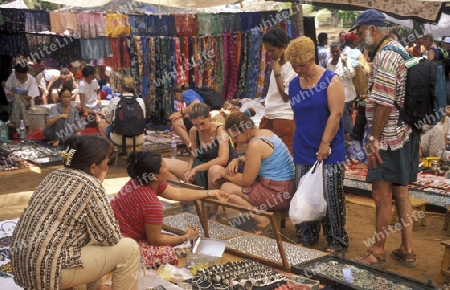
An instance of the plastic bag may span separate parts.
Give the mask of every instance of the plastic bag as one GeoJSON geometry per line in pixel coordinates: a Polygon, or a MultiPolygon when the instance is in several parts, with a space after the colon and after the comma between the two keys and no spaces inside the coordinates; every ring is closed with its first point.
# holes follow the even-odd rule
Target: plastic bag
{"type": "Polygon", "coordinates": [[[290,203],[289,215],[290,219],[294,224],[298,224],[302,222],[318,220],[325,216],[327,211],[327,203],[324,197],[323,166],[323,162],[316,162],[313,167],[299,180],[298,188],[293,197],[290,203]]]}

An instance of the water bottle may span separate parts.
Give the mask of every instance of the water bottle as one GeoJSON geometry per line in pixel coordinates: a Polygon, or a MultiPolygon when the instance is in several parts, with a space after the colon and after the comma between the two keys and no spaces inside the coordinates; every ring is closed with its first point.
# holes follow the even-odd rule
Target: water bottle
{"type": "Polygon", "coordinates": [[[177,145],[175,139],[175,137],[172,137],[170,145],[170,152],[171,158],[176,158],[177,152],[177,145]]]}
{"type": "Polygon", "coordinates": [[[19,132],[20,140],[21,142],[25,141],[25,127],[23,119],[21,119],[20,122],[19,132]]]}

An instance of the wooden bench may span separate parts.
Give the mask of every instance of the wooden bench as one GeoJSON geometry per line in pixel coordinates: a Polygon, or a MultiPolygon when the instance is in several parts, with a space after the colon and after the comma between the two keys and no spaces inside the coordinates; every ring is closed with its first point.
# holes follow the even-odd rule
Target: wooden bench
{"type": "Polygon", "coordinates": [[[447,278],[450,278],[450,240],[445,240],[447,241],[441,241],[441,245],[445,245],[445,249],[443,259],[441,263],[441,271],[438,278],[438,284],[444,284],[447,278]]]}
{"type": "MultiPolygon", "coordinates": [[[[424,217],[420,218],[416,215],[412,216],[411,219],[413,219],[413,230],[416,231],[419,224],[422,226],[426,226],[425,211],[425,205],[429,203],[428,201],[423,200],[412,197],[410,197],[410,199],[412,206],[413,212],[415,211],[421,213],[419,212],[423,212],[423,216],[424,217]]],[[[396,224],[394,223],[398,222],[398,218],[397,209],[395,204],[395,200],[393,200],[393,212],[391,224],[396,224]]],[[[410,221],[405,221],[408,222],[410,221]]]]}

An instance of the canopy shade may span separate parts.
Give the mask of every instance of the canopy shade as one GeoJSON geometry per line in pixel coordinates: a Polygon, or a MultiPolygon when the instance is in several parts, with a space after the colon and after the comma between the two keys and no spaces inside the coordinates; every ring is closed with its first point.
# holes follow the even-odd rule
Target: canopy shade
{"type": "Polygon", "coordinates": [[[334,8],[344,10],[364,10],[370,8],[374,8],[399,19],[413,19],[422,22],[433,22],[439,20],[442,9],[445,5],[443,1],[426,1],[398,0],[394,1],[378,0],[311,0],[311,4],[330,8],[334,8]]]}

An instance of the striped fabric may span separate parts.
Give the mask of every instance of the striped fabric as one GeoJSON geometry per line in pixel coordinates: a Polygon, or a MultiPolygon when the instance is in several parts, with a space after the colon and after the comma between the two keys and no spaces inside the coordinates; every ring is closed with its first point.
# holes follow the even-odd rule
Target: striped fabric
{"type": "Polygon", "coordinates": [[[111,206],[114,212],[114,214],[119,223],[120,229],[122,234],[135,240],[147,240],[145,229],[145,224],[162,224],[163,216],[163,207],[157,196],[167,188],[168,184],[164,182],[160,184],[156,193],[150,185],[142,186],[138,179],[130,179],[122,188],[117,195],[111,202],[111,206]]]}
{"type": "MultiPolygon", "coordinates": [[[[385,50],[377,53],[373,62],[369,78],[369,89],[372,85],[372,90],[368,97],[368,102],[366,106],[366,116],[368,121],[368,125],[372,127],[373,118],[376,104],[391,107],[392,111],[389,116],[388,121],[383,130],[379,139],[380,143],[380,149],[385,150],[389,149],[396,150],[400,148],[408,141],[411,128],[403,122],[399,122],[399,112],[394,105],[394,100],[402,107],[404,102],[407,71],[403,58],[397,53],[390,50],[385,50]]],[[[392,40],[385,45],[393,45],[405,50],[398,41],[392,40]]]]}
{"type": "Polygon", "coordinates": [[[118,243],[121,236],[108,200],[105,190],[99,180],[83,172],[66,168],[51,172],[35,190],[13,233],[13,242],[11,246],[12,264],[15,282],[25,289],[60,289],[60,270],[83,265],[80,258],[81,248],[89,244],[112,246],[118,243]]]}

